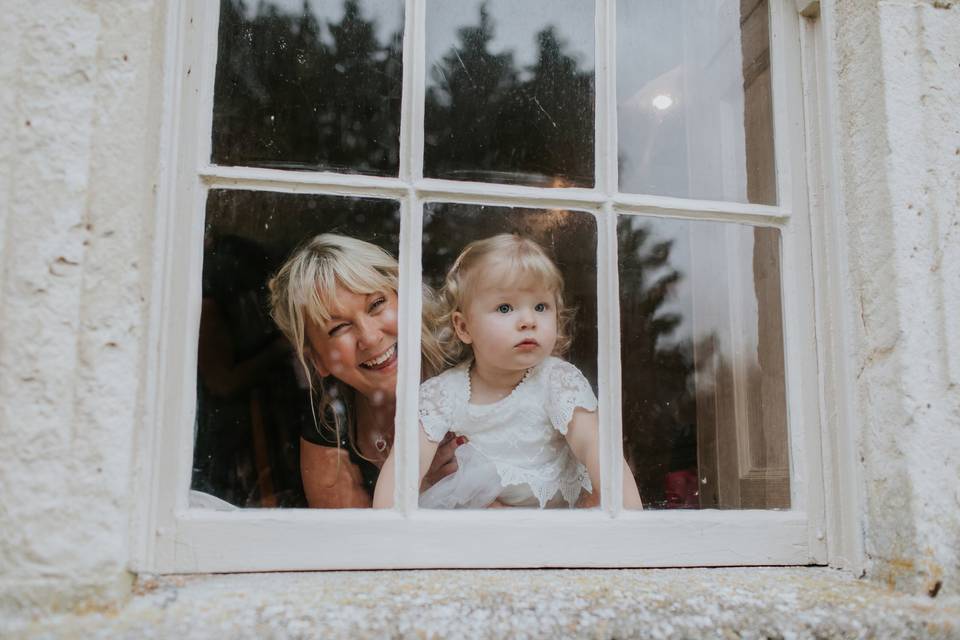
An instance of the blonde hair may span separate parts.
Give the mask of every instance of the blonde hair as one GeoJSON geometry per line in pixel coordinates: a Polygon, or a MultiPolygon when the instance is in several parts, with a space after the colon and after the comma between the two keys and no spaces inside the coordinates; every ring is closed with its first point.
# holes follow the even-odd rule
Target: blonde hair
{"type": "Polygon", "coordinates": [[[453,314],[458,311],[463,313],[473,289],[482,276],[480,267],[495,259],[511,276],[512,283],[530,279],[544,287],[554,295],[557,314],[557,339],[552,355],[563,356],[571,345],[572,320],[576,310],[564,306],[564,277],[545,250],[535,241],[513,234],[504,233],[469,243],[459,255],[448,272],[440,297],[439,329],[438,338],[448,363],[455,364],[467,359],[472,353],[471,347],[460,340],[453,327],[453,314]]]}
{"type": "MultiPolygon", "coordinates": [[[[313,237],[294,251],[270,282],[271,315],[278,327],[293,346],[298,360],[307,378],[308,386],[316,404],[312,404],[315,424],[322,424],[336,434],[338,445],[344,433],[342,412],[334,410],[337,398],[345,395],[340,383],[315,385],[312,366],[305,358],[309,348],[306,333],[307,322],[324,325],[331,317],[329,302],[334,300],[338,286],[363,295],[387,290],[396,292],[398,288],[398,263],[394,257],[376,245],[351,237],[328,233],[313,237]]],[[[436,302],[432,290],[424,286],[421,340],[422,372],[427,377],[437,374],[444,367],[445,359],[436,335],[436,302]]],[[[346,430],[347,439],[356,450],[352,434],[346,430]]]]}

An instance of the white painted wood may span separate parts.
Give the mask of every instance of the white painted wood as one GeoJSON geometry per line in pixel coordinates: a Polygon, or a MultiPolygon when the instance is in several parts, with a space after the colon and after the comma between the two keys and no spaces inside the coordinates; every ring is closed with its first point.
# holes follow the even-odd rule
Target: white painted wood
{"type": "Polygon", "coordinates": [[[212,84],[214,78],[204,76],[209,68],[203,64],[203,51],[215,44],[215,30],[212,44],[210,21],[217,21],[217,7],[211,3],[178,2],[176,8],[171,7],[171,19],[179,20],[179,25],[171,25],[167,43],[175,51],[170,72],[175,93],[169,114],[173,136],[166,161],[173,163],[170,172],[164,172],[158,205],[166,207],[158,211],[160,250],[155,253],[157,273],[162,274],[163,291],[151,312],[151,334],[158,340],[149,347],[156,352],[156,395],[150,394],[152,427],[147,436],[156,447],[151,453],[156,471],[148,499],[151,505],[150,527],[143,532],[152,548],[144,563],[146,568],[171,565],[175,558],[176,544],[169,534],[177,529],[176,513],[185,508],[190,477],[195,404],[196,365],[200,307],[200,276],[202,265],[203,228],[206,191],[197,177],[198,146],[197,133],[209,116],[200,109],[203,83],[212,84]]]}
{"type": "MultiPolygon", "coordinates": [[[[422,128],[415,125],[415,111],[418,103],[417,96],[402,90],[401,95],[401,108],[399,154],[399,179],[407,183],[413,178],[413,159],[417,154],[412,153],[414,131],[422,128]]],[[[416,53],[415,23],[416,19],[414,11],[407,5],[404,9],[404,23],[402,61],[402,87],[413,86],[415,74],[415,65],[414,61],[416,53]]]]}
{"type": "MultiPolygon", "coordinates": [[[[166,339],[163,320],[163,310],[169,308],[173,282],[168,278],[154,278],[150,299],[155,302],[150,305],[145,370],[144,424],[157,427],[142,429],[135,458],[137,502],[131,522],[132,541],[130,566],[132,571],[147,571],[153,565],[156,554],[156,532],[161,503],[161,485],[164,470],[163,459],[170,457],[164,451],[161,425],[165,424],[166,412],[163,377],[169,351],[161,348],[166,339]]],[[[153,268],[158,273],[165,273],[174,245],[172,241],[175,225],[166,213],[172,210],[177,202],[176,173],[179,167],[179,137],[182,89],[181,71],[183,55],[182,3],[172,2],[167,5],[165,20],[165,52],[163,66],[163,115],[160,139],[160,155],[154,237],[155,246],[153,268]]]]}
{"type": "Polygon", "coordinates": [[[241,189],[290,193],[346,195],[364,197],[382,197],[399,198],[405,196],[409,189],[409,184],[396,178],[381,177],[320,171],[313,172],[247,167],[238,167],[203,164],[198,173],[209,188],[241,189]]]}
{"type": "Polygon", "coordinates": [[[600,415],[601,419],[600,458],[603,474],[601,505],[612,517],[617,517],[623,506],[623,495],[622,470],[624,460],[622,426],[622,372],[620,318],[617,217],[612,205],[608,202],[599,218],[598,239],[602,249],[598,258],[598,334],[600,346],[599,379],[600,415]]]}
{"type": "Polygon", "coordinates": [[[447,180],[426,178],[415,182],[414,186],[425,200],[438,201],[474,202],[481,204],[507,201],[556,203],[561,206],[568,204],[575,206],[594,205],[599,207],[606,199],[605,195],[595,190],[578,188],[549,188],[518,185],[447,180]]]}
{"type": "MultiPolygon", "coordinates": [[[[808,548],[810,562],[826,563],[826,549],[823,536],[824,514],[819,410],[815,312],[810,217],[806,214],[792,217],[782,230],[782,253],[781,268],[785,347],[785,375],[791,460],[791,504],[809,515],[808,548]]],[[[792,210],[808,212],[806,165],[805,160],[802,71],[799,44],[800,19],[786,2],[771,3],[771,42],[779,45],[770,47],[774,104],[784,106],[774,109],[780,199],[792,210]]]]}
{"type": "Polygon", "coordinates": [[[618,210],[624,213],[640,214],[689,219],[703,219],[769,226],[777,226],[784,223],[790,216],[789,210],[779,206],[749,204],[721,201],[710,201],[681,198],[620,193],[612,199],[618,210]]]}
{"type": "Polygon", "coordinates": [[[405,203],[401,220],[400,253],[400,275],[399,310],[400,318],[398,355],[400,366],[397,384],[396,431],[395,435],[396,459],[395,507],[403,513],[409,513],[417,509],[419,490],[419,438],[418,393],[421,370],[420,344],[422,304],[421,290],[422,274],[422,240],[423,210],[422,203],[411,191],[405,203]]]}
{"type": "MultiPolygon", "coordinates": [[[[615,0],[597,0],[597,189],[563,189],[426,179],[422,177],[426,0],[408,0],[405,23],[401,177],[392,178],[209,165],[209,151],[216,44],[217,4],[174,0],[169,9],[167,101],[158,212],[156,273],[162,274],[151,313],[151,338],[146,409],[141,494],[148,507],[138,516],[133,565],[139,571],[245,571],[340,568],[543,566],[699,566],[745,564],[799,564],[825,561],[816,537],[823,524],[814,325],[813,266],[807,215],[797,19],[791,0],[771,1],[774,101],[781,113],[776,127],[780,205],[769,206],[616,193],[615,0]],[[217,512],[186,509],[192,454],[204,210],[209,188],[239,189],[388,198],[402,200],[400,343],[403,373],[398,391],[398,477],[396,510],[256,510],[217,512]],[[602,510],[580,511],[429,512],[416,510],[416,396],[419,374],[419,333],[422,206],[434,201],[590,211],[598,218],[598,263],[599,359],[605,498],[602,510]],[[793,511],[621,512],[619,471],[608,468],[622,458],[621,383],[616,221],[618,214],[726,221],[777,227],[783,231],[784,300],[793,487],[796,491],[793,511]]],[[[833,504],[850,505],[848,497],[833,504]]]]}
{"type": "Polygon", "coordinates": [[[831,566],[850,569],[857,573],[863,572],[862,525],[859,515],[860,487],[856,474],[857,452],[854,436],[855,417],[849,363],[853,362],[848,350],[854,342],[850,338],[849,320],[852,316],[842,264],[847,264],[842,222],[837,218],[842,210],[837,137],[838,128],[834,113],[834,87],[831,82],[834,53],[830,37],[833,2],[817,3],[814,11],[807,11],[802,26],[802,49],[805,95],[804,106],[807,116],[806,154],[812,235],[817,335],[817,356],[819,376],[821,437],[823,442],[821,466],[824,477],[825,523],[822,532],[827,544],[827,559],[831,566]]]}
{"type": "Polygon", "coordinates": [[[589,511],[496,510],[444,513],[423,510],[407,516],[389,511],[352,510],[322,513],[311,511],[186,512],[179,519],[177,552],[174,562],[163,569],[167,572],[210,572],[320,569],[538,567],[663,567],[789,564],[806,564],[806,518],[802,512],[755,511],[705,511],[625,512],[615,520],[597,508],[589,511]]]}
{"type": "Polygon", "coordinates": [[[426,0],[407,0],[405,12],[411,16],[406,24],[410,31],[405,36],[405,41],[410,40],[412,62],[409,82],[405,74],[404,95],[410,94],[413,98],[411,126],[410,168],[410,179],[418,181],[423,178],[425,98],[426,86],[426,64],[425,60],[426,22],[426,0]]]}

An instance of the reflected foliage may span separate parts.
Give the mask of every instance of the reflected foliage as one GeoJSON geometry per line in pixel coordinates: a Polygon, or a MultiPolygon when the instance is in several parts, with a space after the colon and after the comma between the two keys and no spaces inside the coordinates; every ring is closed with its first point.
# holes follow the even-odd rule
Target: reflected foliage
{"type": "Polygon", "coordinates": [[[635,475],[646,508],[699,506],[689,482],[697,477],[697,425],[693,346],[689,340],[671,342],[662,339],[671,335],[682,322],[681,315],[663,310],[664,304],[684,275],[670,264],[672,240],[653,242],[649,226],[634,224],[627,218],[618,222],[618,249],[621,286],[620,296],[623,385],[623,424],[624,454],[635,475]]]}
{"type": "Polygon", "coordinates": [[[541,186],[592,186],[594,181],[594,71],[581,69],[552,25],[548,25],[536,34],[537,62],[530,67],[518,69],[511,51],[493,52],[491,43],[495,35],[495,25],[484,3],[480,8],[478,25],[460,27],[457,32],[458,43],[430,68],[432,83],[426,94],[425,117],[425,174],[430,177],[530,184],[541,186]]]}
{"type": "Polygon", "coordinates": [[[384,42],[378,41],[375,21],[364,18],[360,0],[345,0],[340,22],[320,21],[307,0],[300,11],[289,14],[270,2],[258,2],[253,12],[243,0],[224,0],[221,4],[219,47],[214,94],[213,137],[213,161],[222,164],[240,164],[282,168],[339,170],[382,175],[396,175],[398,170],[402,58],[402,25],[384,42]]]}

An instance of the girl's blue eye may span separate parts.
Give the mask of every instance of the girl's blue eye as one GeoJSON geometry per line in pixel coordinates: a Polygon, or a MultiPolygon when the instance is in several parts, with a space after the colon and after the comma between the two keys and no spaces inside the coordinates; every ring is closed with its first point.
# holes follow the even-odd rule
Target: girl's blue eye
{"type": "Polygon", "coordinates": [[[386,301],[384,297],[379,297],[371,304],[370,309],[372,311],[378,308],[383,305],[386,301]]]}
{"type": "Polygon", "coordinates": [[[535,305],[534,310],[538,312],[542,312],[546,311],[547,307],[546,303],[537,303],[539,304],[535,305]]]}
{"type": "Polygon", "coordinates": [[[497,307],[497,310],[501,313],[505,314],[510,312],[512,307],[508,304],[502,304],[497,307]]]}

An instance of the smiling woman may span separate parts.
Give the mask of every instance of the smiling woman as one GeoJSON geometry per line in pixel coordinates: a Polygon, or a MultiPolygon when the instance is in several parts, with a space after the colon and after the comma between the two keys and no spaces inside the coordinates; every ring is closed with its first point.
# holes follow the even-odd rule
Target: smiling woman
{"type": "MultiPolygon", "coordinates": [[[[194,507],[369,507],[379,469],[393,442],[397,368],[397,263],[390,252],[396,250],[399,211],[394,201],[213,189],[208,200],[198,370],[198,400],[192,486],[194,507]]],[[[454,469],[447,465],[458,443],[447,438],[427,483],[454,469]]],[[[431,331],[424,329],[425,373],[436,371],[440,360],[431,331]]]]}

